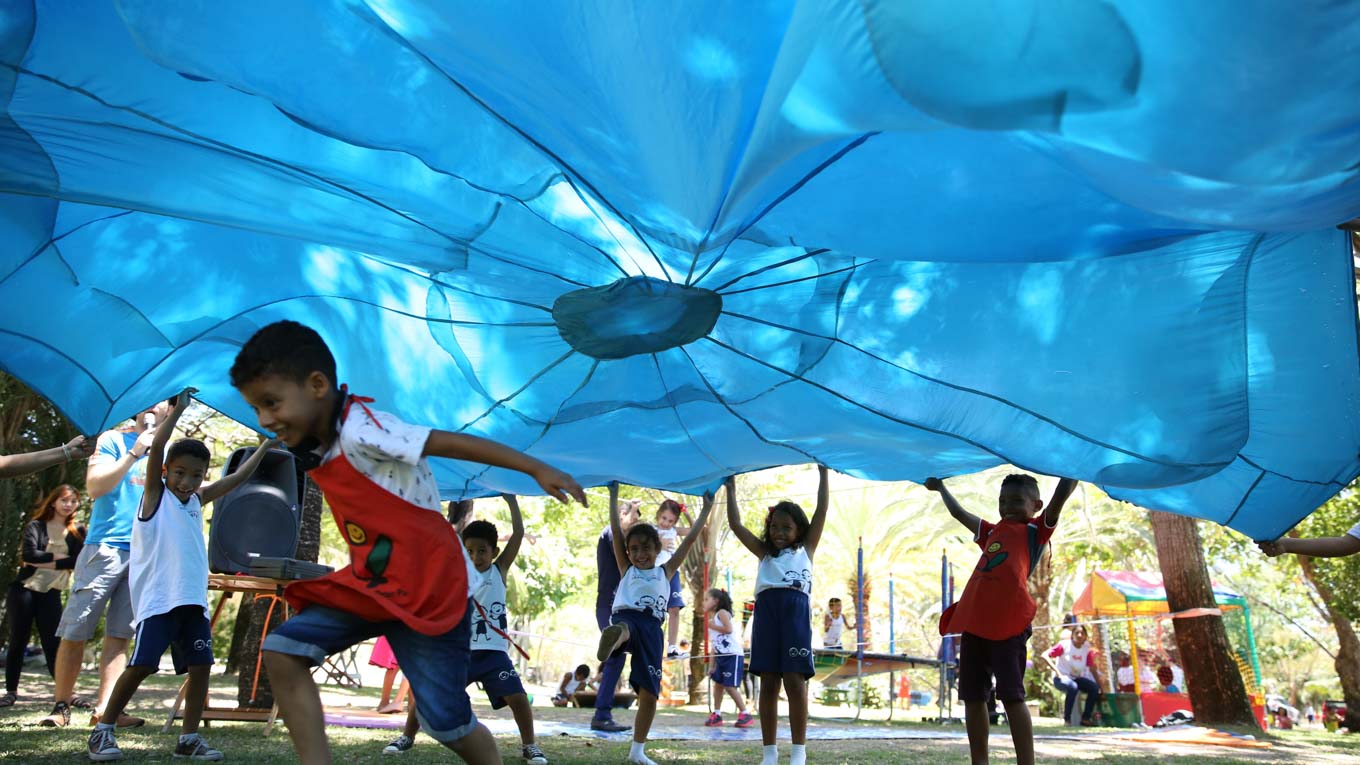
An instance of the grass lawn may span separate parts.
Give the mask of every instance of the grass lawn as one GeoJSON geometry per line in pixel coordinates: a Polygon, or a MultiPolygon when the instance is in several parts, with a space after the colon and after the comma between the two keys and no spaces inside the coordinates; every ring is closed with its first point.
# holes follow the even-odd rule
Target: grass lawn
{"type": "MultiPolygon", "coordinates": [[[[1338,765],[1360,761],[1360,738],[1326,733],[1319,729],[1261,736],[1275,745],[1266,750],[1244,750],[1213,746],[1143,744],[1101,735],[1083,735],[1075,739],[1043,737],[1071,733],[1053,721],[1036,723],[1039,762],[1072,765],[1091,763],[1141,764],[1166,763],[1318,763],[1338,765]]],[[[71,729],[38,728],[37,723],[49,710],[50,683],[33,673],[25,674],[18,705],[0,711],[0,763],[68,763],[85,760],[88,716],[74,715],[71,729]]],[[[968,762],[966,743],[960,738],[936,739],[814,740],[809,743],[809,760],[814,763],[907,763],[927,765],[968,762]]],[[[144,728],[120,731],[118,740],[128,762],[169,762],[175,735],[159,733],[178,683],[176,678],[160,675],[149,679],[129,710],[149,720],[144,728]]],[[[329,728],[334,759],[347,765],[454,762],[453,755],[427,737],[419,737],[415,749],[399,758],[382,757],[381,748],[396,735],[393,729],[329,728]]],[[[270,738],[263,736],[260,724],[215,722],[202,731],[210,744],[224,752],[228,762],[271,765],[296,762],[284,729],[278,727],[270,738]]],[[[660,763],[757,763],[760,758],[759,742],[672,741],[650,743],[648,753],[660,763]]],[[[572,736],[543,737],[539,742],[553,764],[625,762],[628,744],[572,736]]],[[[377,691],[371,688],[348,692],[325,686],[326,703],[335,707],[347,704],[366,709],[376,705],[377,691]]],[[[659,711],[658,725],[701,725],[705,712],[693,708],[659,711]]],[[[587,719],[588,711],[535,705],[538,719],[579,722],[587,719]]],[[[234,702],[234,678],[214,677],[213,704],[227,706],[234,702]]],[[[1004,729],[992,738],[993,763],[1015,762],[1004,729]]],[[[941,728],[923,723],[866,722],[859,726],[937,732],[941,728]]],[[[508,763],[519,762],[517,737],[499,736],[508,763]]],[[[473,694],[479,716],[496,719],[505,713],[491,711],[480,694],[473,694]]],[[[81,687],[89,691],[95,679],[86,672],[81,687]]],[[[629,723],[632,714],[624,711],[617,719],[629,723]]],[[[780,747],[787,763],[788,742],[783,740],[780,747]]],[[[551,694],[538,690],[540,701],[551,694]]],[[[815,725],[843,725],[815,721],[815,725]]]]}

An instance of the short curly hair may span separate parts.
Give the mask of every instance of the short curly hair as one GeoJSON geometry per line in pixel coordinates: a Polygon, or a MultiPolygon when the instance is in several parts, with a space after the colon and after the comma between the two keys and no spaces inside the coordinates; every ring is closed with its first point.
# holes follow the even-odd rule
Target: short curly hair
{"type": "Polygon", "coordinates": [[[294,382],[302,382],[314,371],[326,376],[333,386],[337,385],[335,358],[326,343],[314,329],[294,321],[284,320],[267,325],[256,332],[239,351],[230,370],[231,385],[238,389],[256,380],[271,375],[276,375],[294,382]]]}
{"type": "Polygon", "coordinates": [[[462,532],[462,538],[465,542],[471,539],[479,539],[486,542],[493,549],[498,546],[499,534],[495,525],[488,521],[482,520],[476,520],[468,524],[462,532]]]}
{"type": "Polygon", "coordinates": [[[211,453],[207,446],[201,440],[188,438],[181,438],[172,443],[167,450],[164,460],[166,465],[182,457],[188,457],[200,460],[206,464],[211,461],[211,453]]]}

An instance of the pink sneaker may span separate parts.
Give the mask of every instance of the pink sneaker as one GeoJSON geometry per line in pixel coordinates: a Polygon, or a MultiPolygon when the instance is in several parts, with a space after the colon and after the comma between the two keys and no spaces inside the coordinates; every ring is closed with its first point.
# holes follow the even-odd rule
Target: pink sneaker
{"type": "Polygon", "coordinates": [[[722,716],[718,713],[715,712],[710,714],[710,715],[704,724],[707,727],[718,727],[723,725],[723,721],[722,716]]]}
{"type": "Polygon", "coordinates": [[[750,728],[754,723],[754,719],[752,715],[748,713],[741,713],[735,722],[735,727],[740,728],[750,728]]]}

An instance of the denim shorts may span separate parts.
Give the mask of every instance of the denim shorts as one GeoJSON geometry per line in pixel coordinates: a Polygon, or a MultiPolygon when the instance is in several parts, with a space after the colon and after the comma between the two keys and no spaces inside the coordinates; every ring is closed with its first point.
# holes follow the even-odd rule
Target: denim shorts
{"type": "Polygon", "coordinates": [[[454,629],[439,636],[426,636],[397,621],[372,622],[346,612],[312,604],[268,634],[263,644],[263,650],[306,658],[314,665],[319,665],[329,656],[356,644],[381,635],[386,637],[415,697],[417,714],[422,730],[441,743],[452,743],[471,733],[478,724],[467,693],[470,643],[470,610],[454,629]]]}

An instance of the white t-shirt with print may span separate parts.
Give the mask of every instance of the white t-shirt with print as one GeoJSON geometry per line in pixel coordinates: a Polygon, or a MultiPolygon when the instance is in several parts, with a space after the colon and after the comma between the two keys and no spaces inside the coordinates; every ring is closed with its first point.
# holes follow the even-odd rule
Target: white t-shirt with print
{"type": "Polygon", "coordinates": [[[333,459],[343,453],[356,470],[385,490],[414,505],[442,513],[438,487],[427,461],[422,455],[432,427],[406,423],[390,413],[370,408],[366,411],[357,402],[351,406],[348,415],[340,429],[339,436],[324,456],[323,462],[333,459]]]}

